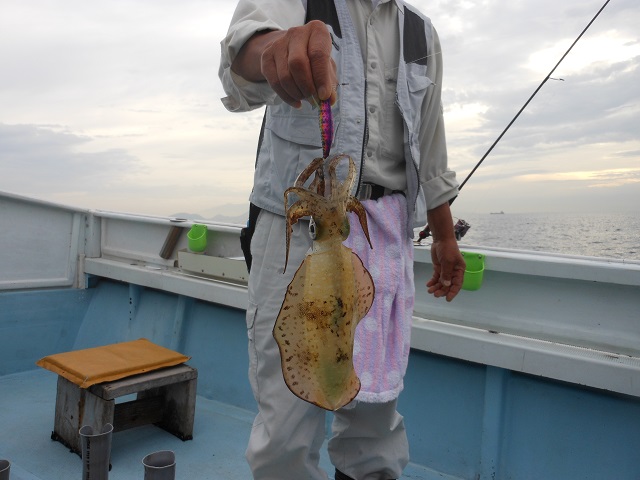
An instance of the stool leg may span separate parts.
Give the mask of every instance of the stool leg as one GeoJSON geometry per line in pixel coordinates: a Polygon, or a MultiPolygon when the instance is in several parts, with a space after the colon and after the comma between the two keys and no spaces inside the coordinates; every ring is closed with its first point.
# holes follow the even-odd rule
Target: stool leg
{"type": "Polygon", "coordinates": [[[80,387],[60,376],[58,380],[58,384],[56,401],[54,430],[52,434],[52,439],[59,441],[76,453],[81,456],[81,444],[79,431],[82,426],[90,426],[96,429],[100,429],[107,424],[113,424],[113,420],[115,404],[115,400],[105,400],[80,387]]]}
{"type": "Polygon", "coordinates": [[[193,437],[193,430],[195,410],[197,381],[195,379],[170,385],[160,388],[161,394],[164,398],[165,412],[165,416],[159,426],[164,429],[183,440],[191,440],[193,437]]]}
{"type": "Polygon", "coordinates": [[[57,388],[54,429],[51,438],[60,442],[69,448],[75,453],[80,454],[81,447],[78,432],[81,426],[78,421],[81,417],[80,407],[81,403],[81,390],[78,386],[59,375],[57,384],[57,388]]]}

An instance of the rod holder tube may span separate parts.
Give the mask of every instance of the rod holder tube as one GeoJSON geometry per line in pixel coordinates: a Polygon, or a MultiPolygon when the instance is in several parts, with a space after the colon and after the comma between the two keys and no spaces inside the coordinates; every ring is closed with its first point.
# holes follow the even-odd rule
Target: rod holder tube
{"type": "Polygon", "coordinates": [[[81,438],[83,471],[82,476],[82,480],[108,480],[110,465],[111,442],[112,438],[113,428],[111,424],[107,423],[103,427],[101,431],[94,431],[93,427],[88,425],[81,428],[79,432],[81,438]]]}
{"type": "Polygon", "coordinates": [[[9,480],[10,476],[10,463],[8,460],[0,459],[0,480],[9,480]]]}
{"type": "Polygon", "coordinates": [[[164,450],[162,451],[154,452],[144,457],[142,461],[145,471],[144,480],[175,480],[175,472],[176,466],[174,451],[164,450]]]}

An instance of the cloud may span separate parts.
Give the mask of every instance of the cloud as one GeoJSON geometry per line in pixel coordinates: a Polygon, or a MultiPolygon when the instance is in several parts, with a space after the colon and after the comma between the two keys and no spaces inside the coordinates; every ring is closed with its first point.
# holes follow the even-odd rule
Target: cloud
{"type": "MultiPolygon", "coordinates": [[[[640,73],[640,56],[622,62],[593,65],[589,71],[564,77],[564,82],[548,81],[534,98],[510,129],[506,140],[520,148],[528,148],[550,142],[576,143],[610,141],[623,141],[637,138],[636,125],[640,124],[640,90],[636,87],[640,73]]],[[[475,101],[478,125],[474,124],[475,133],[483,135],[488,139],[499,134],[534,92],[536,85],[528,85],[508,90],[495,89],[469,94],[470,100],[475,101]]],[[[462,99],[463,105],[469,105],[471,101],[462,99]]]]}
{"type": "Polygon", "coordinates": [[[520,180],[528,182],[558,182],[576,181],[585,182],[589,188],[594,188],[617,187],[621,185],[640,182],[640,168],[621,168],[619,169],[614,169],[594,171],[578,171],[555,173],[534,173],[522,175],[516,177],[520,180]]]}
{"type": "MultiPolygon", "coordinates": [[[[599,8],[601,4],[580,2],[562,3],[545,0],[536,3],[487,1],[479,2],[424,2],[423,8],[430,14],[439,30],[444,52],[445,76],[443,97],[448,127],[448,140],[454,166],[463,170],[470,168],[482,156],[519,110],[599,8]],[[448,19],[463,17],[462,27],[449,30],[448,19]],[[532,72],[532,59],[540,66],[532,72]]],[[[568,150],[589,144],[627,142],[637,139],[636,125],[640,124],[640,91],[637,86],[640,77],[638,36],[634,21],[640,21],[640,10],[633,1],[622,1],[607,8],[556,71],[555,77],[563,77],[564,81],[548,81],[523,112],[488,158],[487,162],[510,163],[517,152],[529,156],[561,148],[568,150]],[[617,47],[614,54],[605,55],[612,45],[617,47]]]]}
{"type": "Polygon", "coordinates": [[[255,160],[255,145],[243,145],[238,153],[229,152],[227,158],[239,157],[232,161],[221,163],[216,161],[218,149],[226,143],[237,145],[238,139],[227,135],[228,139],[217,141],[217,135],[206,148],[199,144],[188,150],[189,144],[177,139],[165,139],[164,158],[166,162],[160,169],[155,166],[159,161],[148,163],[122,148],[99,149],[104,139],[73,133],[63,126],[9,125],[0,123],[0,190],[51,200],[78,207],[167,215],[177,211],[203,212],[212,217],[212,207],[233,201],[247,204],[253,175],[253,164],[255,160]],[[167,153],[171,148],[181,152],[173,155],[167,153]]]}
{"type": "Polygon", "coordinates": [[[111,186],[115,186],[128,174],[139,171],[139,164],[137,159],[122,149],[111,149],[94,152],[81,150],[91,145],[92,138],[71,133],[61,128],[47,127],[35,125],[12,125],[0,124],[0,188],[11,191],[37,193],[41,196],[49,193],[62,192],[66,190],[81,191],[101,190],[111,186]]]}
{"type": "Polygon", "coordinates": [[[625,151],[615,152],[612,156],[623,158],[628,158],[626,157],[634,158],[638,158],[640,162],[640,150],[631,150],[629,151],[625,151]]]}

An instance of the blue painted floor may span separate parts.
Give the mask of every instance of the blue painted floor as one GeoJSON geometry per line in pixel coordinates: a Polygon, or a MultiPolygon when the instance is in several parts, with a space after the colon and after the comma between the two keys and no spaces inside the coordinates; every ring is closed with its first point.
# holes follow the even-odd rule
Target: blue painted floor
{"type": "MultiPolygon", "coordinates": [[[[252,478],[244,457],[244,451],[253,419],[253,413],[198,396],[193,440],[184,442],[156,427],[147,426],[113,434],[110,480],[126,480],[143,479],[144,472],[141,460],[145,455],[160,450],[173,450],[176,455],[176,480],[247,480],[252,478]]],[[[0,377],[0,458],[11,461],[11,480],[64,480],[80,479],[82,475],[81,459],[58,442],[49,439],[53,428],[57,375],[44,370],[34,370],[27,372],[0,377]]],[[[402,479],[425,480],[441,480],[449,478],[412,464],[407,467],[402,479]]],[[[332,476],[333,470],[324,448],[320,463],[332,476]]]]}

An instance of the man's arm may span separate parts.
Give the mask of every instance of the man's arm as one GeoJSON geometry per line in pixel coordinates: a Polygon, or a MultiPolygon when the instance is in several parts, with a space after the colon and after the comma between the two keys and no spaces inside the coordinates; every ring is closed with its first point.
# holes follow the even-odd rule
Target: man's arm
{"type": "Polygon", "coordinates": [[[231,66],[232,71],[246,80],[253,82],[267,81],[271,87],[285,102],[298,109],[302,100],[313,97],[322,100],[331,99],[332,104],[335,100],[334,88],[337,83],[336,67],[331,57],[332,41],[326,25],[319,21],[313,21],[304,25],[286,30],[270,30],[257,32],[241,48],[231,66]]]}

